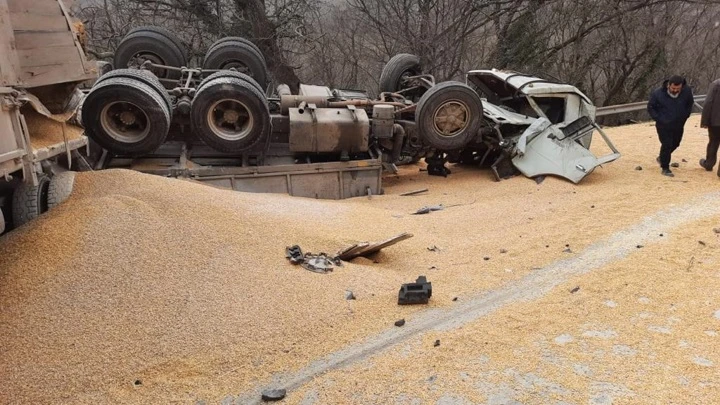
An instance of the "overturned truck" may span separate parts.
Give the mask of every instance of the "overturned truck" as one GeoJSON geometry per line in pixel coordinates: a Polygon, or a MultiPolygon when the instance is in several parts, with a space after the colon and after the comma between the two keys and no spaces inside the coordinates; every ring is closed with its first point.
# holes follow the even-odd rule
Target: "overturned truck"
{"type": "Polygon", "coordinates": [[[210,47],[201,67],[190,69],[180,41],[168,31],[154,27],[139,27],[126,36],[115,53],[113,70],[100,78],[85,99],[81,116],[87,135],[103,148],[96,168],[125,167],[161,175],[191,178],[243,191],[285,192],[294,195],[321,198],[343,198],[381,192],[381,170],[396,170],[396,165],[425,158],[430,174],[447,176],[447,162],[489,165],[498,179],[520,172],[531,177],[550,173],[577,183],[598,166],[619,158],[619,153],[594,121],[594,106],[576,87],[517,73],[492,70],[474,70],[467,73],[466,82],[435,82],[434,76],[424,73],[417,57],[406,53],[394,56],[382,70],[379,97],[370,97],[365,91],[333,89],[324,86],[302,85],[293,93],[286,84],[271,85],[263,57],[258,48],[246,39],[235,37],[222,38],[210,47]],[[588,150],[594,131],[598,131],[612,153],[598,158],[588,150]]]}

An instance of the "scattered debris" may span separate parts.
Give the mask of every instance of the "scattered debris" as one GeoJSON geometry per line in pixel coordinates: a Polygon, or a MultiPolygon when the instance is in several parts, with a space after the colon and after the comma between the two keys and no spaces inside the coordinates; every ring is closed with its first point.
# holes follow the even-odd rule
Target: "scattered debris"
{"type": "Polygon", "coordinates": [[[411,196],[430,191],[426,188],[423,189],[421,189],[408,192],[400,194],[400,196],[411,196]]]}
{"type": "Polygon", "coordinates": [[[352,291],[348,290],[346,290],[345,295],[345,299],[348,300],[356,300],[356,297],[352,291]]]}
{"type": "Polygon", "coordinates": [[[699,244],[703,246],[706,246],[706,243],[703,241],[701,240],[697,242],[699,243],[699,244]]]}
{"type": "Polygon", "coordinates": [[[636,166],[635,169],[637,171],[641,171],[643,170],[642,166],[636,166]]]}
{"type": "Polygon", "coordinates": [[[591,208],[595,208],[595,205],[591,205],[590,209],[591,208]]]}
{"type": "Polygon", "coordinates": [[[499,253],[500,252],[502,254],[504,254],[508,252],[506,249],[500,249],[499,253]]]}
{"type": "Polygon", "coordinates": [[[644,247],[644,245],[639,244],[635,247],[639,249],[644,247]]]}
{"type": "Polygon", "coordinates": [[[286,247],[286,257],[290,262],[292,264],[299,265],[308,270],[318,273],[324,274],[333,270],[333,266],[341,266],[342,264],[337,257],[332,258],[323,253],[316,255],[308,252],[304,254],[298,244],[290,247],[286,247]]]}
{"type": "Polygon", "coordinates": [[[660,237],[664,237],[664,234],[662,233],[659,234],[660,237]]]}
{"type": "Polygon", "coordinates": [[[571,294],[573,294],[579,291],[581,289],[579,288],[581,287],[577,286],[571,290],[570,291],[571,294]]]}
{"type": "Polygon", "coordinates": [[[716,234],[720,234],[720,227],[715,227],[717,228],[713,228],[713,232],[716,234]]]}
{"type": "Polygon", "coordinates": [[[278,401],[283,399],[286,395],[286,390],[284,389],[268,389],[263,391],[262,390],[261,396],[262,394],[262,400],[267,401],[278,401]]]}
{"type": "Polygon", "coordinates": [[[674,168],[678,168],[680,166],[679,163],[675,162],[671,163],[670,166],[674,168]]]}
{"type": "Polygon", "coordinates": [[[458,297],[454,297],[452,300],[453,302],[454,300],[454,302],[458,300],[458,297]]]}
{"type": "Polygon", "coordinates": [[[134,381],[134,386],[138,386],[142,385],[142,381],[138,379],[134,381]]]}
{"type": "Polygon", "coordinates": [[[682,161],[684,163],[688,162],[687,161],[687,160],[683,158],[682,161]]]}
{"type": "Polygon", "coordinates": [[[474,204],[477,200],[471,201],[473,202],[462,204],[454,204],[445,206],[442,204],[429,206],[425,206],[419,209],[413,213],[410,214],[412,215],[418,215],[430,213],[430,212],[443,210],[446,208],[448,208],[460,206],[470,205],[474,204]]]}
{"type": "Polygon", "coordinates": [[[429,213],[433,211],[437,211],[442,210],[445,208],[443,205],[435,205],[433,206],[425,206],[412,213],[412,215],[420,215],[429,213]]]}
{"type": "Polygon", "coordinates": [[[347,261],[359,256],[367,256],[377,252],[384,248],[395,244],[401,241],[411,238],[414,235],[407,233],[403,233],[383,241],[371,243],[369,242],[362,242],[348,247],[339,252],[336,257],[338,259],[347,261]]]}
{"type": "Polygon", "coordinates": [[[569,248],[567,248],[562,251],[565,253],[573,253],[573,251],[569,248]]]}
{"type": "Polygon", "coordinates": [[[433,245],[428,247],[427,248],[428,251],[437,252],[441,250],[441,249],[436,246],[437,245],[433,245]]]}
{"type": "Polygon", "coordinates": [[[538,185],[542,183],[545,180],[546,176],[542,175],[538,176],[537,175],[534,179],[538,185]]]}
{"type": "Polygon", "coordinates": [[[301,249],[299,245],[295,245],[291,247],[286,247],[286,259],[287,257],[291,264],[299,264],[303,261],[304,257],[301,249]]]}
{"type": "Polygon", "coordinates": [[[394,325],[398,327],[400,327],[404,325],[405,323],[405,319],[402,319],[395,321],[394,325]]]}
{"type": "Polygon", "coordinates": [[[324,274],[333,270],[334,261],[324,253],[320,253],[319,255],[313,255],[309,253],[306,253],[304,261],[300,265],[304,268],[313,272],[324,274]]]}
{"type": "Polygon", "coordinates": [[[428,267],[428,270],[435,270],[439,269],[435,266],[432,266],[428,267]]]}
{"type": "Polygon", "coordinates": [[[691,256],[688,267],[685,270],[689,272],[692,268],[694,266],[695,258],[694,256],[691,256]]]}
{"type": "Polygon", "coordinates": [[[435,347],[438,347],[440,344],[440,340],[438,339],[436,340],[435,341],[433,346],[435,347]]]}
{"type": "Polygon", "coordinates": [[[430,282],[427,282],[426,276],[419,276],[416,281],[417,282],[411,283],[403,284],[399,290],[398,301],[398,305],[417,304],[427,304],[432,294],[432,287],[430,282]]]}

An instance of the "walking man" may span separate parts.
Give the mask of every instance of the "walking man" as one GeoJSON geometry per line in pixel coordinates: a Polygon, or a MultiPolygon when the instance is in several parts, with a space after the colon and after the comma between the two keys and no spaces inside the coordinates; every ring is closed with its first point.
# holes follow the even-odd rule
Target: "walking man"
{"type": "MultiPolygon", "coordinates": [[[[701,117],[701,128],[707,128],[709,139],[706,152],[706,158],[700,160],[700,166],[704,168],[708,171],[712,170],[717,161],[718,148],[720,147],[720,78],[711,83],[707,93],[701,117]]],[[[718,176],[720,176],[720,165],[718,171],[718,176]]]]}
{"type": "Polygon", "coordinates": [[[670,169],[671,155],[680,145],[682,138],[685,124],[691,113],[694,102],[693,94],[683,77],[675,75],[663,82],[662,86],[652,92],[648,105],[648,112],[656,124],[656,128],[661,145],[659,156],[657,160],[662,170],[663,175],[673,177],[674,175],[670,169]]]}

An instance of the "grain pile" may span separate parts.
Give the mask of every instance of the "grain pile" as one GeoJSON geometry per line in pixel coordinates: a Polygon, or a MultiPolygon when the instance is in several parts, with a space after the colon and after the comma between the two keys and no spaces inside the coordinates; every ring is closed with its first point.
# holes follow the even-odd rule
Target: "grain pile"
{"type": "MultiPolygon", "coordinates": [[[[317,358],[391,327],[400,317],[409,320],[426,307],[397,307],[397,287],[424,273],[434,286],[430,308],[449,308],[462,300],[512,283],[554,261],[568,256],[656,211],[717,189],[719,179],[696,166],[705,141],[694,116],[686,129],[686,139],[673,158],[681,163],[674,180],[660,176],[654,161],[657,145],[653,127],[644,124],[607,131],[624,155],[620,160],[596,171],[579,186],[548,177],[542,184],[520,177],[494,184],[488,171],[456,167],[448,179],[426,176],[413,165],[384,180],[387,195],[343,201],[323,201],[218,190],[189,182],[115,171],[79,175],[73,197],[48,215],[0,239],[0,324],[1,344],[0,380],[8,402],[138,403],[216,401],[264,385],[274,372],[298,370],[317,358]],[[306,250],[332,252],[357,241],[382,239],[405,231],[416,236],[380,253],[374,260],[360,259],[325,276],[287,265],[282,249],[297,242],[306,250]],[[408,215],[423,205],[465,204],[425,215],[408,215]],[[403,198],[397,194],[424,187],[431,189],[427,194],[403,198]],[[352,290],[358,300],[345,301],[345,290],[352,290]]],[[[506,308],[454,332],[428,333],[404,350],[352,368],[352,379],[342,369],[290,395],[288,403],[299,403],[305,396],[321,398],[320,403],[384,403],[417,397],[411,389],[435,375],[421,398],[440,401],[449,392],[480,402],[494,395],[538,404],[546,395],[518,386],[560,386],[571,392],[582,391],[583,384],[601,384],[611,367],[609,356],[587,359],[584,354],[611,350],[591,343],[553,346],[555,337],[568,333],[578,342],[584,332],[613,330],[624,338],[614,344],[639,351],[625,336],[621,319],[635,317],[632,300],[643,293],[660,306],[646,310],[665,318],[666,295],[642,291],[652,269],[634,267],[632,260],[651,262],[657,250],[649,246],[643,255],[585,276],[533,303],[506,308]],[[596,362],[600,365],[577,384],[566,368],[576,363],[580,372],[596,362]],[[612,281],[639,287],[610,294],[602,288],[612,281]],[[626,312],[599,311],[596,305],[610,299],[626,312]],[[505,383],[507,393],[493,393],[482,381],[505,383]],[[421,360],[415,374],[395,371],[421,360]],[[557,361],[541,363],[550,346],[557,361]],[[582,285],[579,293],[567,296],[573,286],[582,285]]],[[[671,300],[689,310],[678,318],[689,320],[709,308],[694,306],[699,286],[718,280],[667,271],[662,286],[678,285],[671,300]]],[[[672,351],[658,349],[658,342],[643,328],[627,338],[644,344],[660,365],[672,365],[672,351]]],[[[661,248],[664,263],[687,263],[686,240],[678,236],[661,248]]],[[[654,372],[650,362],[643,369],[619,371],[652,375],[627,390],[643,394],[642,382],[666,378],[662,371],[654,372]]],[[[689,366],[682,371],[691,384],[710,381],[705,369],[689,366]]],[[[695,335],[683,339],[699,347],[697,356],[720,363],[695,335]]],[[[707,238],[706,255],[716,254],[717,240],[707,238]]],[[[711,225],[706,221],[685,229],[690,235],[711,225]]]]}

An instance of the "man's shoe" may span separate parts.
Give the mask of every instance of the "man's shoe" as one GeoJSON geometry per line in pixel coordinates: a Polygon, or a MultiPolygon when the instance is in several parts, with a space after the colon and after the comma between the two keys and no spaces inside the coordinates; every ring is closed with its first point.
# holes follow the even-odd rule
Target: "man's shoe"
{"type": "Polygon", "coordinates": [[[707,171],[711,171],[712,169],[713,168],[708,168],[705,163],[706,163],[706,159],[700,159],[699,163],[701,167],[702,167],[707,171]]]}
{"type": "Polygon", "coordinates": [[[669,177],[674,177],[674,175],[671,170],[667,169],[663,169],[661,174],[669,177]]]}

